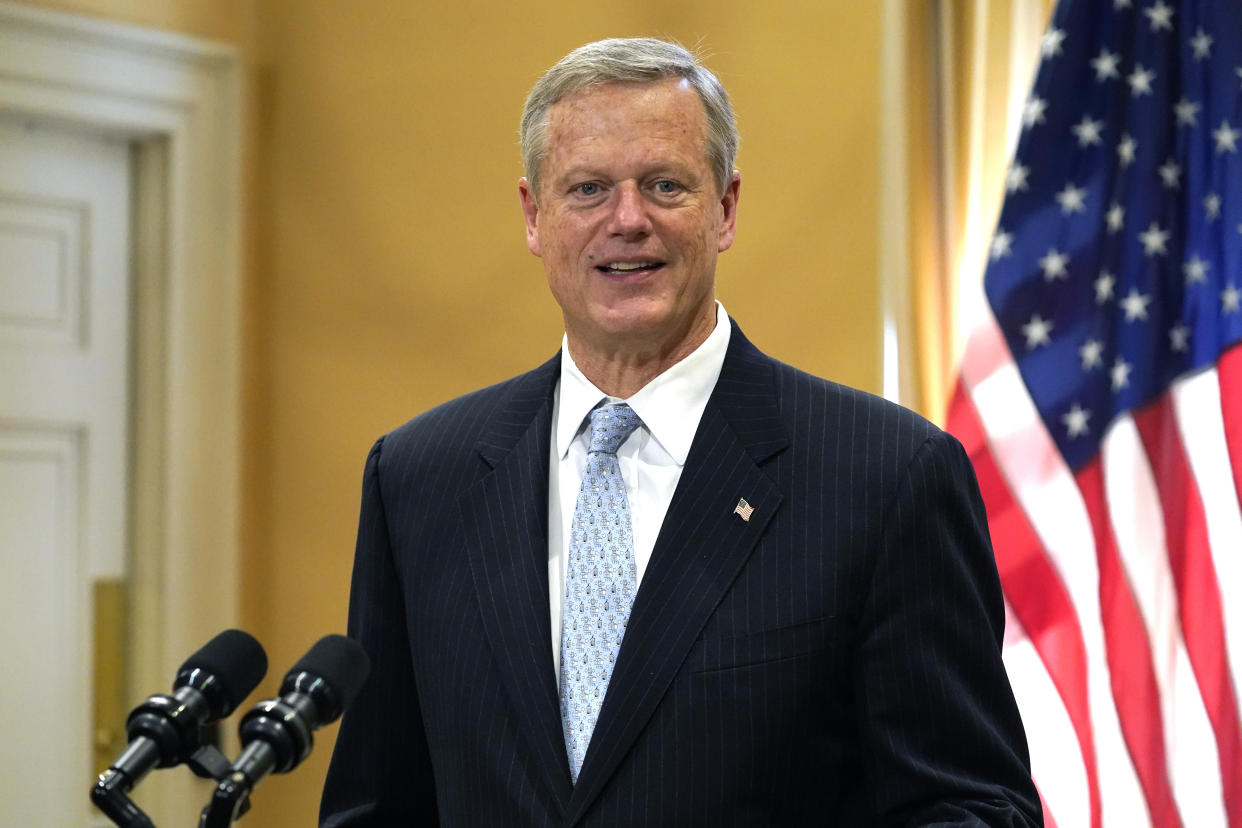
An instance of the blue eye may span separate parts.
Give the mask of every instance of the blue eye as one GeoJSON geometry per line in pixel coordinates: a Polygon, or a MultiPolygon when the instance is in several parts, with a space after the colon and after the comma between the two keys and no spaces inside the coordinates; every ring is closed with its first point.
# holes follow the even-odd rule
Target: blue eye
{"type": "Polygon", "coordinates": [[[679,190],[679,186],[675,182],[668,180],[659,180],[655,186],[658,192],[662,194],[673,194],[679,190]]]}
{"type": "Polygon", "coordinates": [[[580,195],[589,196],[596,195],[599,191],[599,185],[593,182],[587,182],[577,186],[576,190],[580,195]]]}

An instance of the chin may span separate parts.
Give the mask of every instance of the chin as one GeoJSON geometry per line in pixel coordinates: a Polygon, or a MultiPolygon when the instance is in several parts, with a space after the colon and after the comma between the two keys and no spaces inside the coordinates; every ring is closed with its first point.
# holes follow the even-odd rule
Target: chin
{"type": "Polygon", "coordinates": [[[618,335],[651,333],[671,327],[673,314],[665,307],[654,307],[647,303],[624,303],[619,305],[598,308],[591,316],[593,324],[600,330],[610,335],[618,335]]]}
{"type": "Polygon", "coordinates": [[[648,347],[658,348],[662,351],[677,345],[679,341],[688,336],[695,327],[693,322],[683,317],[675,317],[666,312],[653,312],[646,313],[619,313],[603,315],[594,320],[594,328],[606,338],[616,341],[627,341],[635,344],[644,349],[648,347]]]}

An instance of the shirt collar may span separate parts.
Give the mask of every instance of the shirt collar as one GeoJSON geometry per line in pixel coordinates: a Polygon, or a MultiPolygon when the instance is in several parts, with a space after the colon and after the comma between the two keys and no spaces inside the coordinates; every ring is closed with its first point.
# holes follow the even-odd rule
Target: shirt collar
{"type": "MultiPolygon", "coordinates": [[[[684,464],[704,409],[721,371],[731,332],[729,318],[721,303],[716,301],[716,326],[706,340],[689,355],[653,379],[626,401],[634,409],[651,435],[680,466],[684,464]]],[[[587,416],[602,400],[619,401],[602,393],[578,368],[569,351],[567,337],[563,337],[560,380],[558,385],[559,401],[556,432],[558,457],[565,457],[573,440],[580,432],[587,416]]]]}

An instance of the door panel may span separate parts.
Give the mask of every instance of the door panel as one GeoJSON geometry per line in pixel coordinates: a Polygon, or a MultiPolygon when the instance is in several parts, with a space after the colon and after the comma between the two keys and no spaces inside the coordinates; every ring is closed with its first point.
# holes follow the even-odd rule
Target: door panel
{"type": "Polygon", "coordinates": [[[130,152],[124,140],[0,122],[0,569],[0,663],[11,666],[0,675],[0,729],[11,749],[0,752],[0,825],[94,825],[87,795],[94,774],[92,714],[93,582],[125,579],[128,469],[130,280],[129,276],[130,152]]]}

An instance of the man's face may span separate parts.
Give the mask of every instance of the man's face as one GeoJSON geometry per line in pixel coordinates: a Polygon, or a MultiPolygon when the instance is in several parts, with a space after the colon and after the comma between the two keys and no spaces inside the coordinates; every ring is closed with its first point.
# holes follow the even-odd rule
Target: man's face
{"type": "Polygon", "coordinates": [[[650,84],[606,84],[587,88],[553,105],[548,111],[547,152],[540,169],[539,193],[532,193],[525,178],[519,183],[529,250],[543,259],[550,288],[562,311],[572,350],[585,355],[683,357],[708,335],[715,324],[714,279],[717,254],[732,245],[740,181],[736,173],[721,194],[707,157],[705,110],[695,90],[679,78],[650,84]]]}

